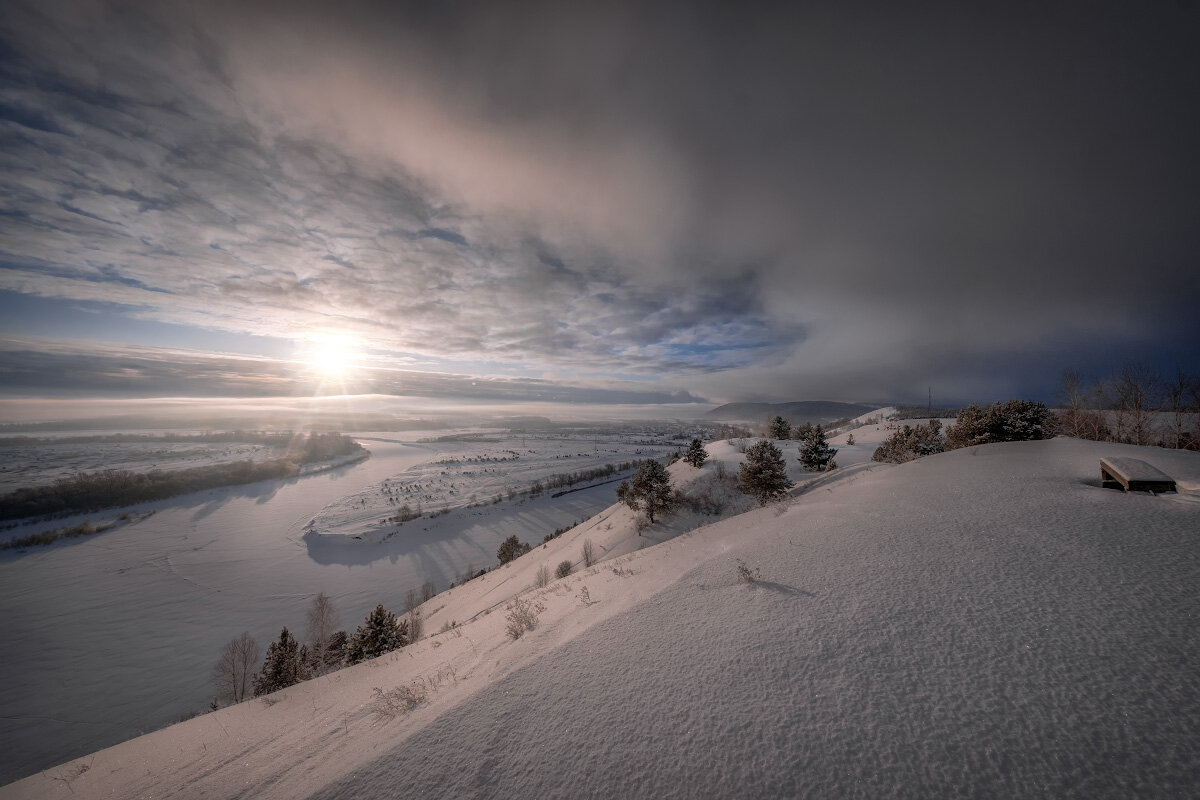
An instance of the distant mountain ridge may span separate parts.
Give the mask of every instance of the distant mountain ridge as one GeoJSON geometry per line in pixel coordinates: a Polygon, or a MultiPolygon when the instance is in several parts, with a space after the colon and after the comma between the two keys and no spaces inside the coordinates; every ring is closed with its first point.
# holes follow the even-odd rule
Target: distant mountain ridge
{"type": "Polygon", "coordinates": [[[724,404],[706,413],[703,418],[712,420],[757,422],[779,415],[793,424],[823,424],[847,417],[853,418],[876,410],[882,406],[856,403],[848,403],[828,401],[794,401],[782,403],[766,403],[744,402],[724,404]]]}

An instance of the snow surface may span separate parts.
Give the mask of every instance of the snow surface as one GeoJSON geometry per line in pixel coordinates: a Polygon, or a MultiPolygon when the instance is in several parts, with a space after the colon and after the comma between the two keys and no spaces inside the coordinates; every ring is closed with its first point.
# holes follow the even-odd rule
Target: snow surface
{"type": "MultiPolygon", "coordinates": [[[[499,543],[510,534],[537,543],[547,534],[591,516],[613,503],[615,486],[606,484],[560,496],[522,497],[405,523],[385,543],[345,542],[346,536],[306,536],[315,520],[336,531],[350,529],[348,497],[373,497],[380,502],[357,511],[357,523],[395,512],[377,491],[380,486],[421,483],[433,499],[428,508],[445,508],[458,500],[461,477],[451,465],[430,466],[435,461],[473,457],[484,448],[521,450],[512,483],[667,452],[671,448],[644,444],[651,437],[640,432],[624,437],[517,436],[500,443],[417,442],[431,432],[365,434],[372,458],[315,474],[208,491],[130,507],[139,517],[101,534],[0,555],[0,632],[6,645],[0,667],[0,783],[162,727],[207,707],[213,694],[209,673],[224,643],[246,630],[264,647],[285,625],[302,635],[307,605],[322,590],[334,599],[344,626],[352,630],[377,603],[401,612],[406,593],[430,579],[441,590],[469,567],[494,566],[499,543]]],[[[0,536],[21,536],[86,520],[113,522],[123,509],[14,527],[0,536]]],[[[487,478],[503,486],[497,472],[487,478]]]]}
{"type": "MultiPolygon", "coordinates": [[[[459,623],[393,654],[123,743],[0,789],[0,797],[597,797],[800,796],[897,797],[1193,796],[1200,773],[1200,458],[1198,454],[1062,439],[969,448],[900,465],[859,464],[802,481],[789,501],[741,514],[642,549],[631,510],[616,505],[509,565],[426,603],[427,630],[459,623]],[[1154,497],[1099,489],[1098,460],[1103,454],[1143,458],[1178,479],[1182,492],[1154,497]],[[579,557],[583,539],[591,539],[608,560],[533,590],[536,568],[579,557]],[[541,608],[537,627],[514,642],[505,633],[506,605],[518,594],[541,608]],[[415,686],[426,698],[409,712],[389,710],[377,695],[415,686]],[[761,572],[755,585],[736,582],[736,559],[761,572]]],[[[700,473],[681,463],[670,467],[678,485],[707,480],[739,458],[731,446],[711,445],[716,459],[700,473]]]]}

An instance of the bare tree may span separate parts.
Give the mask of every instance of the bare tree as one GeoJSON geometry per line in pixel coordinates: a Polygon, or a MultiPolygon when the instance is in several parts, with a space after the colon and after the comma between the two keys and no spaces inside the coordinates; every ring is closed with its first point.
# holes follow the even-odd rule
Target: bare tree
{"type": "Polygon", "coordinates": [[[1113,437],[1112,431],[1109,427],[1106,409],[1110,404],[1108,385],[1102,380],[1097,380],[1088,391],[1085,400],[1093,409],[1084,415],[1084,438],[1099,441],[1111,441],[1113,437]]]}
{"type": "Polygon", "coordinates": [[[1194,405],[1200,394],[1200,380],[1186,372],[1181,368],[1177,367],[1173,378],[1166,386],[1164,394],[1164,410],[1171,412],[1171,446],[1175,448],[1188,448],[1194,440],[1188,430],[1188,423],[1195,413],[1194,405]]]}
{"type": "Polygon", "coordinates": [[[594,546],[590,539],[586,539],[583,543],[582,548],[582,558],[585,568],[593,565],[597,561],[594,546]]]}
{"type": "Polygon", "coordinates": [[[1067,435],[1079,438],[1086,438],[1084,430],[1082,378],[1079,372],[1074,370],[1064,370],[1062,378],[1063,383],[1061,393],[1064,411],[1061,417],[1063,430],[1067,435]]]}
{"type": "Polygon", "coordinates": [[[432,599],[436,593],[435,584],[431,581],[427,580],[423,583],[421,591],[422,602],[432,599]]]}
{"type": "Polygon", "coordinates": [[[315,597],[307,615],[307,635],[316,671],[323,671],[327,663],[331,640],[337,631],[339,620],[333,602],[329,596],[322,592],[315,597]]]}
{"type": "Polygon", "coordinates": [[[228,704],[239,703],[253,696],[253,678],[258,666],[260,651],[258,643],[247,631],[229,641],[222,650],[219,660],[213,667],[212,680],[218,700],[228,704]]]}
{"type": "MultiPolygon", "coordinates": [[[[409,641],[415,641],[420,638],[423,628],[419,607],[424,601],[424,595],[425,585],[421,590],[411,589],[406,593],[405,604],[405,613],[409,628],[409,641]]],[[[425,586],[432,586],[427,581],[425,586]]]]}
{"type": "Polygon", "coordinates": [[[1157,409],[1156,399],[1160,383],[1158,376],[1147,364],[1134,363],[1123,366],[1114,378],[1114,391],[1117,401],[1118,437],[1137,445],[1150,444],[1153,431],[1153,414],[1157,409]]]}
{"type": "Polygon", "coordinates": [[[416,609],[422,602],[420,592],[414,588],[407,591],[405,601],[405,612],[409,613],[416,609]]]}

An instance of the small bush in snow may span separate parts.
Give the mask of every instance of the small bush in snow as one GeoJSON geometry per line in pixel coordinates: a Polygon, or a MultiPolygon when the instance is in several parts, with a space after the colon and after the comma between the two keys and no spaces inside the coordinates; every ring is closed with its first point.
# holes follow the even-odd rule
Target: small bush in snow
{"type": "Polygon", "coordinates": [[[563,578],[569,576],[572,571],[572,562],[568,560],[564,560],[558,564],[555,574],[555,578],[563,578]]]}
{"type": "Polygon", "coordinates": [[[597,558],[594,545],[590,539],[585,539],[582,546],[582,558],[585,568],[593,566],[596,562],[597,558]]]}
{"type": "Polygon", "coordinates": [[[548,565],[543,564],[537,569],[535,577],[535,588],[543,588],[547,586],[551,579],[551,573],[548,565]]]}
{"type": "Polygon", "coordinates": [[[736,567],[735,567],[738,583],[743,584],[755,584],[760,578],[760,571],[757,567],[752,570],[748,567],[742,559],[736,559],[736,567]]]}
{"type": "Polygon", "coordinates": [[[523,598],[517,598],[508,604],[505,629],[508,636],[514,640],[518,639],[526,632],[534,629],[538,620],[538,616],[543,607],[535,605],[523,598]]]}
{"type": "Polygon", "coordinates": [[[380,720],[388,720],[409,712],[428,701],[428,693],[422,682],[413,682],[412,684],[397,687],[387,692],[378,687],[373,688],[374,698],[371,708],[372,713],[380,720]]]}

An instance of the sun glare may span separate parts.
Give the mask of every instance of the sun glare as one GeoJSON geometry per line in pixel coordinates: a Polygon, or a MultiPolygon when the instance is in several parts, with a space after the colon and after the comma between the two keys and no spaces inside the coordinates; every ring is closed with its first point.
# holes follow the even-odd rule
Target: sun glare
{"type": "Polygon", "coordinates": [[[360,367],[363,355],[361,345],[349,336],[330,334],[323,334],[309,339],[302,344],[301,359],[315,377],[324,382],[343,382],[352,377],[360,367]]]}

